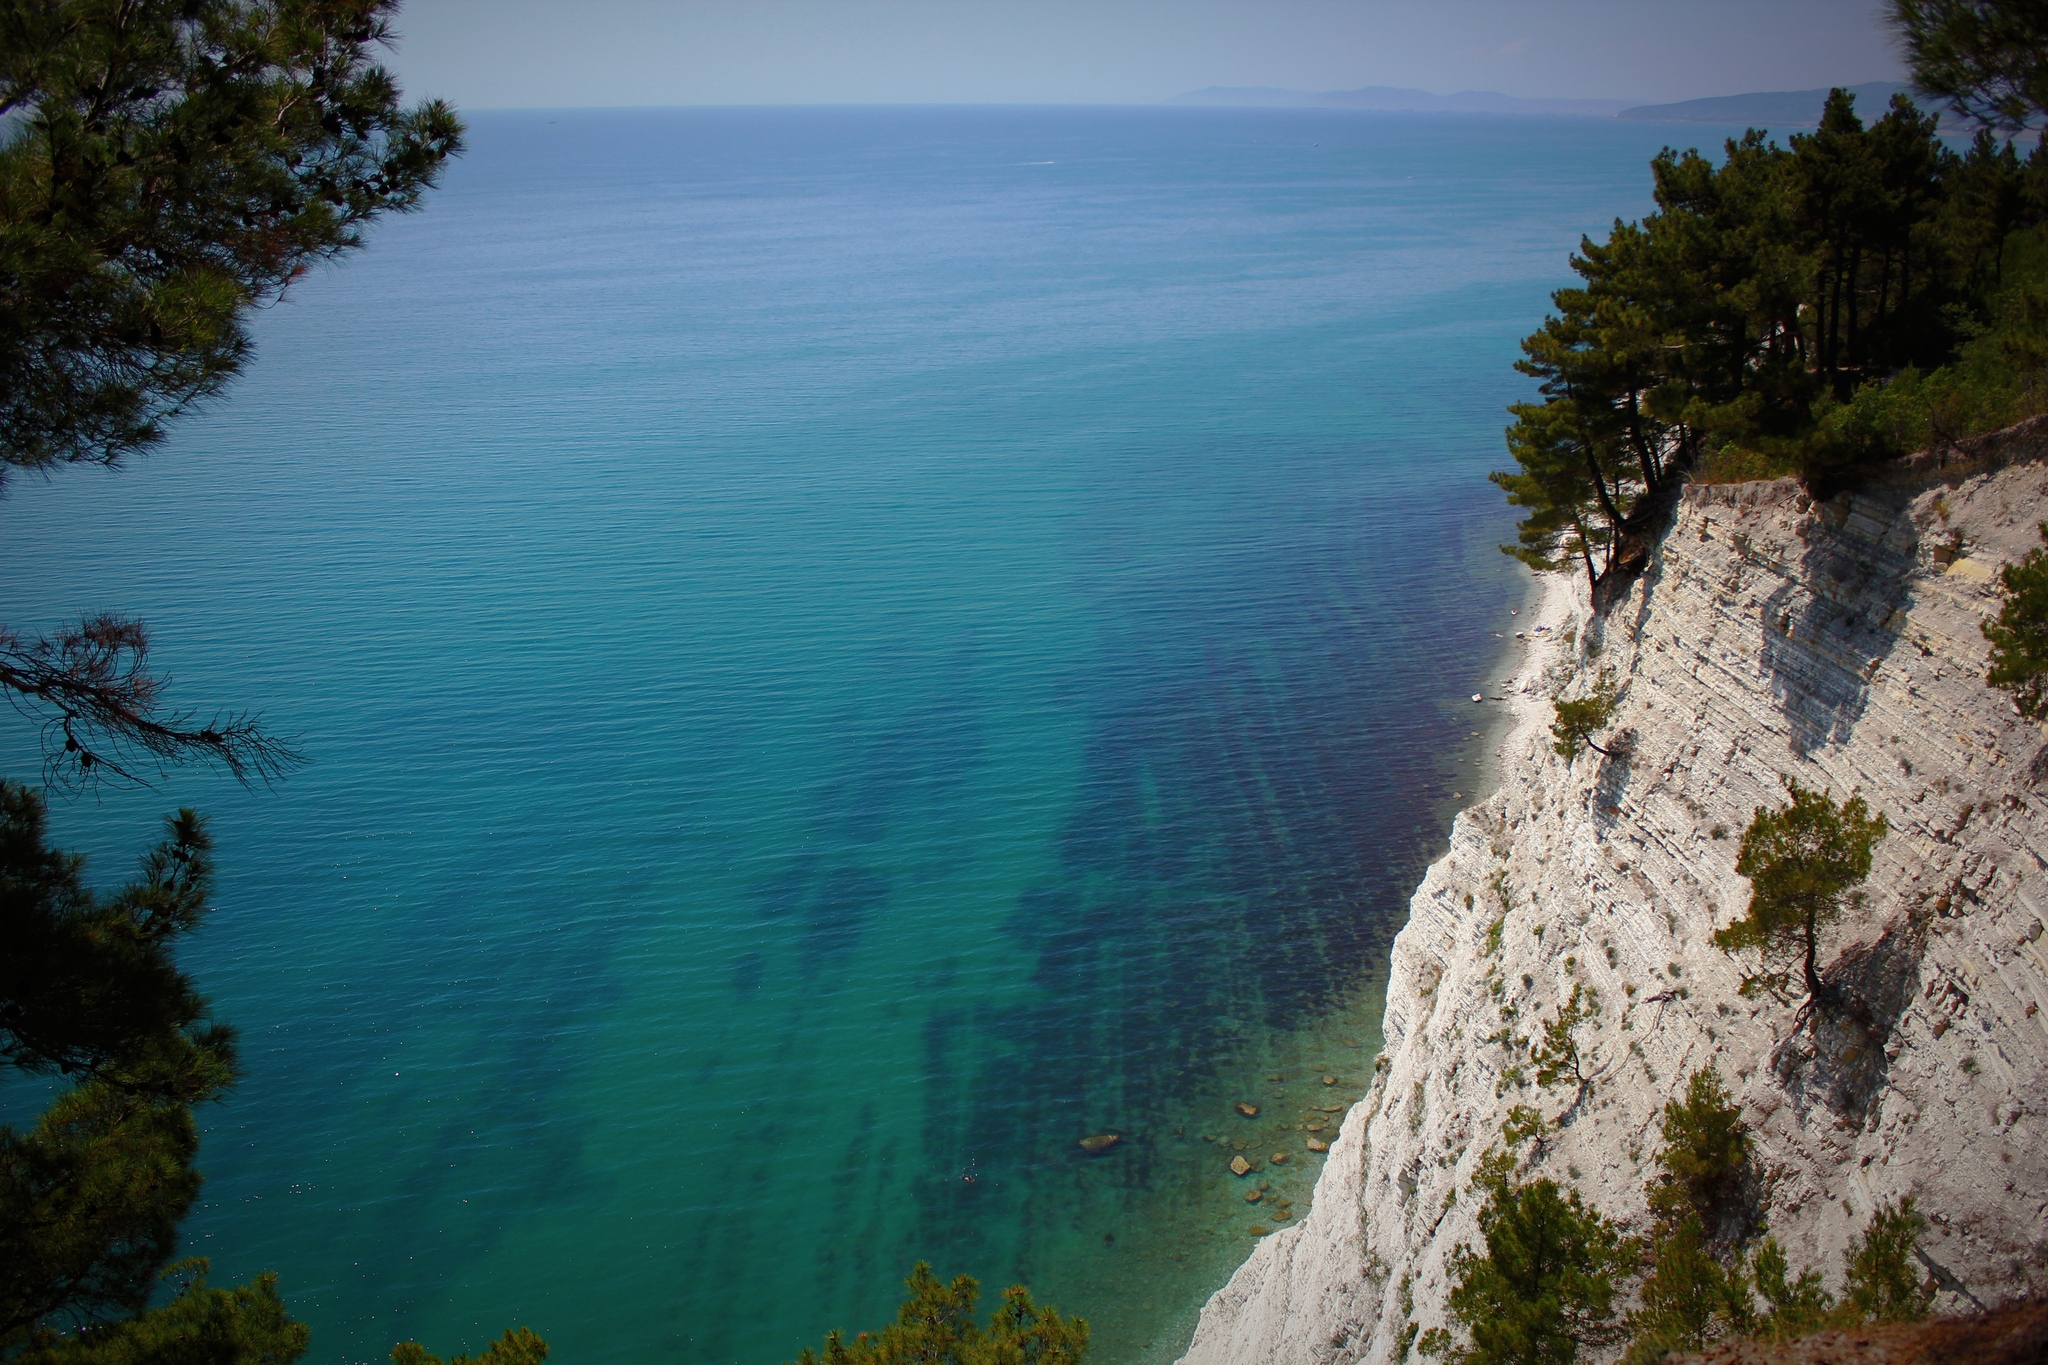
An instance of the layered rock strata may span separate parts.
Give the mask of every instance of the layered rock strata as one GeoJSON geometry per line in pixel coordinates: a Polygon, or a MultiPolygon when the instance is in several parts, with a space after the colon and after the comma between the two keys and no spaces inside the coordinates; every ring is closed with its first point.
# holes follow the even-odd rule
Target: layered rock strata
{"type": "Polygon", "coordinates": [[[1933,1224],[1922,1250],[1945,1312],[1972,1311],[2048,1287],[2048,745],[2002,693],[1988,689],[1982,622],[2000,608],[1999,568],[2039,545],[2048,492],[2038,432],[2024,431],[1977,452],[1979,466],[1921,473],[1817,505],[1794,481],[1691,488],[1647,572],[1603,618],[1589,614],[1583,582],[1550,580],[1511,699],[1517,713],[1494,796],[1456,817],[1449,852],[1428,870],[1392,954],[1382,1053],[1369,1094],[1347,1114],[1305,1220],[1265,1240],[1204,1310],[1187,1365],[1404,1360],[1419,1332],[1445,1324],[1449,1256],[1478,1240],[1473,1171],[1517,1103],[1564,1123],[1523,1168],[1573,1185],[1605,1213],[1643,1228],[1663,1109],[1698,1067],[1715,1066],[1756,1132],[1753,1198],[1795,1265],[1815,1264],[1839,1290],[1846,1250],[1878,1204],[1911,1195],[1933,1224]],[[1860,1002],[1863,1024],[1739,989],[1757,963],[1724,954],[1711,935],[1746,911],[1750,885],[1734,871],[1741,833],[1758,807],[1783,804],[1787,778],[1843,796],[1857,791],[1889,821],[1860,907],[1823,944],[1827,976],[1860,1002]],[[1516,1080],[1500,1029],[1530,1033],[1579,983],[1598,992],[1603,1012],[1580,1033],[1593,1083],[1586,1098],[1516,1080]],[[1550,699],[1596,688],[1607,674],[1626,757],[1553,752],[1550,699]]]}

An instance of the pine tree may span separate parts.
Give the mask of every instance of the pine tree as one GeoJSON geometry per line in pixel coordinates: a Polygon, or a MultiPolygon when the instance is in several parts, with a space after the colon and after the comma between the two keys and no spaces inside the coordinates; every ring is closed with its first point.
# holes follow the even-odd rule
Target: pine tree
{"type": "Polygon", "coordinates": [[[1818,969],[1819,932],[1838,918],[1871,868],[1873,847],[1889,830],[1883,814],[1872,819],[1860,795],[1839,806],[1829,795],[1789,782],[1790,802],[1778,811],[1758,808],[1743,838],[1735,870],[1753,883],[1747,916],[1715,934],[1714,941],[1726,951],[1759,950],[1766,968],[1745,980],[1744,991],[1760,986],[1776,990],[1788,988],[1794,970],[1801,971],[1809,998],[1819,1007],[1830,1008],[1836,996],[1823,982],[1818,969]]]}
{"type": "Polygon", "coordinates": [[[182,1285],[168,1306],[148,1307],[177,1247],[178,1226],[200,1189],[193,1106],[219,1097],[236,1079],[234,1035],[210,1020],[207,1002],[173,960],[178,941],[199,926],[212,884],[211,842],[202,819],[185,809],[166,820],[166,838],[143,859],[141,876],[108,897],[85,885],[83,859],[48,848],[42,797],[31,789],[0,779],[0,940],[10,947],[0,966],[0,1056],[19,1071],[71,1080],[27,1133],[0,1126],[0,1359],[42,1362],[189,1358],[200,1362],[291,1362],[306,1350],[306,1329],[290,1321],[269,1279],[228,1291],[207,1288],[202,1264],[185,1266],[182,1285]]]}
{"type": "Polygon", "coordinates": [[[1665,1221],[1697,1216],[1709,1230],[1717,1228],[1735,1200],[1752,1148],[1750,1129],[1714,1069],[1708,1066],[1695,1071],[1689,1079],[1685,1100],[1666,1103],[1662,1124],[1663,1145],[1657,1157],[1662,1178],[1649,1193],[1651,1211],[1665,1221]]]}
{"type": "Polygon", "coordinates": [[[523,1327],[509,1330],[477,1357],[459,1355],[447,1360],[430,1353],[418,1342],[404,1342],[395,1347],[391,1354],[392,1365],[542,1365],[550,1351],[547,1343],[535,1333],[523,1327]]]}
{"type": "MultiPolygon", "coordinates": [[[[8,0],[0,6],[0,489],[10,472],[84,462],[111,465],[160,443],[171,420],[224,389],[249,358],[248,318],[317,264],[359,248],[372,220],[414,208],[461,145],[462,125],[445,103],[402,106],[395,82],[373,56],[389,39],[396,0],[8,0]]],[[[220,713],[207,720],[166,706],[141,622],[104,612],[49,634],[0,628],[0,692],[45,725],[46,781],[88,783],[109,778],[144,782],[170,765],[198,760],[243,779],[268,780],[291,766],[297,756],[247,714],[220,713]]]]}
{"type": "Polygon", "coordinates": [[[799,1365],[1079,1365],[1086,1353],[1090,1334],[1085,1320],[1061,1317],[1055,1309],[1038,1306],[1022,1285],[1007,1289],[986,1330],[977,1324],[974,1311],[980,1294],[978,1281],[963,1275],[946,1284],[933,1275],[928,1264],[919,1262],[905,1282],[910,1294],[899,1310],[897,1322],[874,1333],[861,1332],[849,1343],[839,1331],[828,1335],[821,1355],[807,1349],[799,1356],[799,1365]]]}
{"type": "Polygon", "coordinates": [[[1453,1365],[1571,1365],[1583,1349],[1602,1347],[1619,1340],[1624,1330],[1614,1317],[1616,1282],[1633,1264],[1634,1250],[1612,1223],[1549,1178],[1520,1185],[1497,1166],[1479,1222],[1486,1254],[1461,1246],[1450,1260],[1455,1284],[1447,1300],[1450,1315],[1467,1333],[1470,1344],[1450,1354],[1453,1365]]]}
{"type": "Polygon", "coordinates": [[[1933,1298],[1932,1285],[1912,1265],[1914,1250],[1928,1223],[1916,1212],[1913,1199],[1909,1196],[1896,1205],[1886,1204],[1876,1209],[1860,1240],[1851,1250],[1843,1315],[1850,1324],[1916,1321],[1926,1316],[1933,1298]]]}
{"type": "Polygon", "coordinates": [[[1750,1154],[1749,1130],[1713,1068],[1702,1068],[1691,1075],[1685,1100],[1668,1102],[1663,1113],[1663,1145],[1657,1156],[1661,1175],[1646,1193],[1656,1224],[1649,1237],[1655,1262],[1640,1291],[1640,1306],[1630,1321],[1632,1337],[1628,1358],[1632,1365],[1645,1365],[1671,1350],[1697,1350],[1724,1336],[1745,1334],[1754,1324],[1749,1282],[1737,1253],[1717,1241],[1750,1154]]]}
{"type": "MultiPolygon", "coordinates": [[[[2010,692],[2020,714],[2034,720],[2048,719],[2048,550],[2035,549],[2018,562],[2004,567],[2001,578],[2005,599],[1997,619],[1981,623],[1982,632],[1993,648],[1986,683],[2010,692]]],[[[2044,540],[2048,540],[2048,522],[2039,529],[2044,540]]]]}
{"type": "Polygon", "coordinates": [[[1555,720],[1551,728],[1554,751],[1569,763],[1575,761],[1581,751],[1588,748],[1605,756],[1613,756],[1615,751],[1596,743],[1593,737],[1611,723],[1614,711],[1614,699],[1610,692],[1597,691],[1584,697],[1568,700],[1554,699],[1555,720]]]}

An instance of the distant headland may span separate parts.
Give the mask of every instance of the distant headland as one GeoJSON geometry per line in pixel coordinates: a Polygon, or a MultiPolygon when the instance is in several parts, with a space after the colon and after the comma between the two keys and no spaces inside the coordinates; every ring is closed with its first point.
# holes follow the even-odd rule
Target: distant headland
{"type": "MultiPolygon", "coordinates": [[[[1534,116],[1614,118],[1634,120],[1794,127],[1816,125],[1829,92],[1825,89],[1750,93],[1638,106],[1626,100],[1522,98],[1491,91],[1464,91],[1443,95],[1410,88],[1371,86],[1349,90],[1307,92],[1271,87],[1232,87],[1212,86],[1173,97],[1168,104],[1252,107],[1315,107],[1417,112],[1495,113],[1534,116]]],[[[1846,87],[1863,111],[1881,110],[1896,92],[1912,93],[1911,86],[1898,82],[1869,82],[1846,87]]]]}

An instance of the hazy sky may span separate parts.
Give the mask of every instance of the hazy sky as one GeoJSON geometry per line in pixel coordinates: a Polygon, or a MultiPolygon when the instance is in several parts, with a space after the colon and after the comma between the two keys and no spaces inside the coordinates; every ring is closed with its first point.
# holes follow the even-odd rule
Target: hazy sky
{"type": "Polygon", "coordinates": [[[1879,19],[1881,0],[407,0],[398,25],[403,41],[393,62],[410,94],[444,96],[465,107],[882,102],[1152,102],[1208,85],[1268,85],[1308,91],[1395,84],[1432,90],[1489,89],[1525,96],[1617,97],[1653,101],[1899,78],[1901,67],[1879,19]]]}

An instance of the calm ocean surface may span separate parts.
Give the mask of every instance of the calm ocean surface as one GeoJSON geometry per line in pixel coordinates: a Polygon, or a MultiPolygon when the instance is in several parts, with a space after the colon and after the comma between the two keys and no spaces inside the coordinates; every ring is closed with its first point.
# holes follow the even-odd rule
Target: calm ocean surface
{"type": "MultiPolygon", "coordinates": [[[[567,1362],[780,1362],[834,1326],[879,1326],[913,1260],[1035,1290],[1094,1321],[1103,1365],[1170,1358],[1281,1198],[1303,1213],[1315,1172],[1299,1127],[1363,1091],[1377,1044],[1377,981],[1411,887],[1478,779],[1480,707],[1526,581],[1495,548],[1512,521],[1492,487],[1505,405],[1527,391],[1509,366],[1580,234],[1647,208],[1647,158],[1682,129],[1635,123],[1294,111],[998,108],[482,114],[442,193],[259,320],[260,355],[230,397],[131,470],[20,481],[0,505],[0,618],[22,628],[106,606],[146,615],[184,701],[260,707],[314,762],[271,793],[181,774],[156,791],[57,804],[56,834],[116,881],[176,803],[210,811],[221,843],[219,910],[186,957],[245,1040],[247,1083],[205,1116],[207,1188],[190,1243],[225,1278],[276,1269],[323,1362],[377,1360],[408,1335],[445,1354],[526,1322],[567,1362]],[[1234,1144],[1293,1155],[1258,1210],[1223,1167],[1234,1144]],[[1098,1158],[1076,1143],[1105,1130],[1126,1140],[1098,1158]]],[[[0,770],[31,776],[34,738],[16,721],[0,729],[0,770]]]]}

